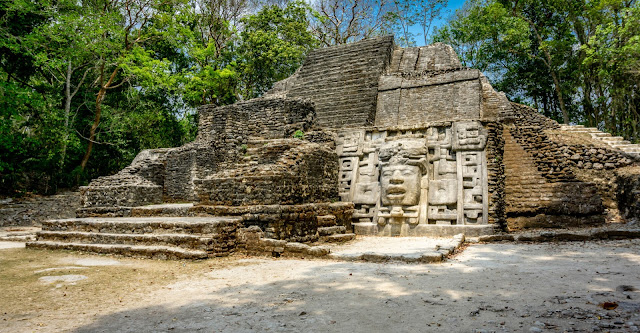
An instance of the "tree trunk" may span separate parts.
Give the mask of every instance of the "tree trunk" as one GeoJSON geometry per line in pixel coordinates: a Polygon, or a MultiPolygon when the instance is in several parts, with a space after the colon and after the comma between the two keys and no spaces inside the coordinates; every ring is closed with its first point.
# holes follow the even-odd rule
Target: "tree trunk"
{"type": "Polygon", "coordinates": [[[562,93],[560,89],[560,83],[558,78],[555,72],[550,69],[551,75],[554,82],[554,86],[555,90],[559,103],[563,118],[563,123],[568,125],[569,123],[569,118],[568,113],[565,106],[562,93]]]}
{"type": "MultiPolygon", "coordinates": [[[[547,49],[543,48],[542,49],[546,59],[542,59],[549,71],[552,77],[554,84],[554,89],[556,93],[563,118],[563,124],[569,124],[569,117],[564,103],[564,99],[560,87],[560,81],[557,74],[553,69],[551,65],[552,61],[550,54],[547,49]]],[[[526,21],[529,25],[535,34],[538,40],[540,45],[543,45],[543,40],[539,33],[537,28],[534,22],[529,19],[518,14],[514,11],[514,16],[519,17],[526,21]]]]}
{"type": "Polygon", "coordinates": [[[67,68],[65,84],[65,92],[64,115],[64,133],[61,152],[61,157],[59,163],[59,172],[63,172],[64,163],[66,156],[66,152],[68,144],[69,132],[69,121],[71,102],[71,87],[70,89],[72,70],[71,61],[69,61],[67,68]]]}
{"type": "MultiPolygon", "coordinates": [[[[90,136],[89,134],[87,149],[83,158],[80,165],[82,173],[84,171],[92,151],[93,144],[95,140],[95,134],[98,127],[100,123],[101,113],[101,104],[106,94],[107,90],[113,82],[119,70],[119,67],[116,67],[110,76],[108,81],[102,85],[99,91],[96,99],[95,116],[94,121],[90,130],[90,136]]],[[[100,82],[103,82],[104,74],[103,70],[101,70],[100,78],[100,82]]],[[[104,67],[104,63],[102,66],[104,67]]]]}

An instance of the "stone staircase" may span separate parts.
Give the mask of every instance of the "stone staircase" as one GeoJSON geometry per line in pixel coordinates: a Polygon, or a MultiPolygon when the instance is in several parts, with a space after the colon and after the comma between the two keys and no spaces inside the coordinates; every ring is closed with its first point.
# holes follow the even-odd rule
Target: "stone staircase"
{"type": "Polygon", "coordinates": [[[592,138],[601,142],[613,148],[624,152],[636,158],[640,158],[640,144],[633,144],[622,137],[618,136],[612,136],[611,134],[603,132],[595,128],[589,127],[585,127],[582,125],[561,125],[560,130],[572,133],[580,133],[589,134],[592,138]]]}
{"type": "Polygon", "coordinates": [[[349,241],[355,239],[355,233],[347,233],[346,227],[337,224],[335,215],[325,215],[317,217],[318,225],[318,232],[321,241],[330,242],[344,242],[349,241]]]}
{"type": "Polygon", "coordinates": [[[599,224],[604,222],[602,202],[595,185],[591,183],[581,182],[574,179],[549,179],[539,170],[536,159],[516,141],[509,128],[505,128],[504,135],[505,142],[504,149],[505,179],[505,209],[507,216],[507,224],[510,229],[518,229],[534,227],[565,227],[590,224],[599,224]]]}
{"type": "Polygon", "coordinates": [[[158,259],[201,259],[210,257],[225,256],[233,252],[235,248],[235,234],[241,223],[241,217],[178,217],[157,216],[153,217],[107,217],[52,220],[44,222],[42,226],[42,231],[38,232],[36,241],[27,243],[27,247],[36,248],[76,250],[97,253],[117,254],[158,259]]]}
{"type": "Polygon", "coordinates": [[[505,179],[505,192],[507,204],[507,214],[516,211],[520,212],[525,211],[529,211],[534,212],[538,207],[541,199],[552,196],[552,189],[544,177],[541,176],[532,157],[517,143],[508,130],[505,130],[504,135],[505,142],[504,149],[505,179]]]}
{"type": "MultiPolygon", "coordinates": [[[[302,248],[309,248],[308,256],[324,255],[329,252],[298,243],[276,239],[278,233],[270,227],[263,227],[259,240],[247,245],[247,224],[255,226],[254,216],[262,214],[246,213],[252,211],[251,207],[196,206],[192,204],[161,204],[119,209],[105,208],[84,208],[77,211],[78,218],[45,221],[42,225],[42,230],[36,233],[36,238],[26,243],[29,248],[61,249],[159,259],[203,259],[230,255],[236,251],[259,252],[292,252],[297,243],[302,248]],[[286,244],[270,248],[272,244],[286,244]],[[234,215],[220,216],[225,213],[234,215]]],[[[311,242],[328,243],[339,243],[355,239],[355,234],[347,232],[346,227],[339,224],[335,214],[317,215],[317,235],[311,238],[311,242]]],[[[268,220],[280,215],[267,216],[274,213],[261,208],[263,218],[268,220]]]]}

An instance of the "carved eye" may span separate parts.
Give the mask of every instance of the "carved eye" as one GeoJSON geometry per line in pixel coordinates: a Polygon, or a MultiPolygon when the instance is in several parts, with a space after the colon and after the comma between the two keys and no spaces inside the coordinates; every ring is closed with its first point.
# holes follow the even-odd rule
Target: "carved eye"
{"type": "Polygon", "coordinates": [[[411,170],[405,170],[402,172],[403,176],[410,176],[414,175],[414,172],[411,170]]]}

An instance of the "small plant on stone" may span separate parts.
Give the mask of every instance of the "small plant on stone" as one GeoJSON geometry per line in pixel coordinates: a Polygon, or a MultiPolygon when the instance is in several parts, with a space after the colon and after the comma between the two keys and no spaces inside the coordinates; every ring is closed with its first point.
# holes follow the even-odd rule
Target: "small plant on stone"
{"type": "Polygon", "coordinates": [[[303,139],[304,137],[304,132],[301,130],[297,130],[292,134],[293,138],[299,139],[303,139]]]}
{"type": "Polygon", "coordinates": [[[241,153],[246,154],[247,152],[248,147],[247,146],[246,144],[242,144],[241,146],[240,144],[239,150],[241,153]]]}

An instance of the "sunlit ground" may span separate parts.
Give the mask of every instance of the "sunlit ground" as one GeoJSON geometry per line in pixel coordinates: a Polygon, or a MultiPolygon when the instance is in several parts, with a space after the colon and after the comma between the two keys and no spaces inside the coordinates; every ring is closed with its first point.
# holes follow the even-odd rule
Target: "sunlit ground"
{"type": "Polygon", "coordinates": [[[0,284],[4,287],[0,304],[1,332],[43,331],[117,332],[302,332],[472,332],[573,331],[580,332],[591,331],[634,332],[640,320],[640,240],[603,242],[544,244],[497,244],[471,245],[461,254],[443,264],[359,263],[322,260],[302,260],[235,257],[202,261],[159,261],[80,254],[71,252],[22,249],[0,250],[0,284]],[[615,304],[615,308],[602,308],[605,303],[615,304]]]}

